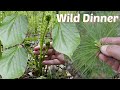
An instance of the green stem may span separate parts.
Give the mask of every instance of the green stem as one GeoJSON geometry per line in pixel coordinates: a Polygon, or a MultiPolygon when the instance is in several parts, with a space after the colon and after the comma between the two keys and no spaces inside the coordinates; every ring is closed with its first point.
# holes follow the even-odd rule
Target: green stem
{"type": "MultiPolygon", "coordinates": [[[[39,66],[39,73],[41,77],[42,74],[42,55],[43,43],[43,37],[39,37],[41,38],[40,41],[40,53],[39,66]]],[[[43,12],[42,22],[43,24],[45,13],[45,12],[43,12]]],[[[42,30],[42,25],[41,28],[42,30]]],[[[44,36],[44,35],[43,34],[43,36],[44,36]]]]}
{"type": "Polygon", "coordinates": [[[36,14],[37,16],[37,11],[33,11],[34,22],[35,30],[35,35],[37,32],[37,19],[36,14]]]}
{"type": "Polygon", "coordinates": [[[43,42],[41,42],[40,47],[40,54],[39,65],[40,75],[42,75],[42,50],[43,46],[42,48],[43,42]]]}
{"type": "Polygon", "coordinates": [[[40,44],[40,59],[39,63],[40,69],[40,75],[42,75],[42,62],[45,56],[45,54],[44,56],[42,52],[44,39],[46,33],[49,22],[48,22],[45,29],[44,36],[43,34],[42,40],[40,44]]]}
{"type": "MultiPolygon", "coordinates": [[[[45,11],[44,13],[43,11],[42,24],[41,29],[45,29],[40,31],[44,31],[45,32],[41,32],[40,43],[40,56],[39,65],[40,75],[43,75],[42,70],[42,61],[44,60],[45,56],[45,55],[42,51],[45,37],[46,33],[47,35],[48,26],[51,18],[52,17],[48,15],[48,17],[47,15],[44,22],[45,11]],[[45,27],[46,28],[43,28],[43,24],[45,27]],[[47,23],[43,23],[46,22],[47,21],[47,23]]],[[[47,49],[46,48],[46,50],[47,50],[47,49]]]]}
{"type": "Polygon", "coordinates": [[[38,64],[38,60],[39,60],[37,55],[34,55],[32,51],[30,51],[26,46],[25,48],[30,55],[34,58],[35,58],[35,61],[37,69],[39,68],[38,64]]]}
{"type": "Polygon", "coordinates": [[[36,54],[35,57],[36,68],[39,69],[38,60],[39,62],[38,56],[36,54]]]}
{"type": "MultiPolygon", "coordinates": [[[[35,34],[37,33],[37,20],[36,16],[37,12],[35,11],[33,11],[34,24],[35,34]]],[[[37,69],[39,69],[38,60],[39,62],[38,56],[35,55],[35,60],[37,69]]]]}

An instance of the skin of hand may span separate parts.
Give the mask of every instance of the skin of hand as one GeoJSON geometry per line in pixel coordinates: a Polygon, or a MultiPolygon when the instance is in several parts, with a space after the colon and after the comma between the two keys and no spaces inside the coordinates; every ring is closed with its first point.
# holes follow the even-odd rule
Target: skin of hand
{"type": "MultiPolygon", "coordinates": [[[[65,64],[64,55],[61,53],[60,53],[53,49],[52,44],[52,42],[50,42],[50,48],[49,48],[46,56],[45,59],[42,63],[44,65],[56,65],[65,64]]],[[[36,46],[34,49],[33,53],[37,55],[39,55],[40,46],[36,46]]],[[[44,44],[43,49],[43,53],[46,47],[44,44]]]]}
{"type": "Polygon", "coordinates": [[[99,41],[103,44],[107,44],[108,45],[104,45],[100,48],[101,52],[99,55],[100,60],[101,60],[107,63],[115,72],[120,73],[120,37],[107,37],[103,38],[99,41]]]}

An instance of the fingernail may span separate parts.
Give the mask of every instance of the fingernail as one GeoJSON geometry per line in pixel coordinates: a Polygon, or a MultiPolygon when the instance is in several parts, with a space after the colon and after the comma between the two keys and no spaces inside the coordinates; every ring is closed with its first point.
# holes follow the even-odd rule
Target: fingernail
{"type": "Polygon", "coordinates": [[[103,54],[108,55],[107,51],[106,50],[108,46],[109,45],[103,45],[100,49],[103,54]]]}

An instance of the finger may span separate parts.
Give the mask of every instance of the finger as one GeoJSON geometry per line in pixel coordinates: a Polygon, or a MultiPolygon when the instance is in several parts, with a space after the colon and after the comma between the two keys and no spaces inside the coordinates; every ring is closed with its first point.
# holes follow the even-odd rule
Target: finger
{"type": "Polygon", "coordinates": [[[101,52],[106,55],[114,58],[118,60],[120,60],[120,46],[116,45],[103,45],[101,48],[101,52]]]}
{"type": "Polygon", "coordinates": [[[112,58],[110,58],[102,54],[100,54],[99,57],[102,61],[106,62],[108,65],[112,67],[112,70],[113,68],[116,72],[118,69],[120,64],[119,63],[116,59],[112,58]]]}
{"type": "Polygon", "coordinates": [[[41,53],[38,51],[33,51],[34,54],[39,55],[41,53]]]}
{"type": "Polygon", "coordinates": [[[59,54],[57,57],[57,59],[63,63],[65,63],[64,55],[63,54],[59,54]]]}
{"type": "Polygon", "coordinates": [[[53,59],[55,60],[44,60],[42,63],[42,64],[47,65],[58,65],[63,64],[57,59],[53,59]]]}
{"type": "MultiPolygon", "coordinates": [[[[35,47],[34,50],[35,51],[40,50],[40,45],[39,45],[35,47]]],[[[43,44],[43,50],[47,47],[45,46],[47,45],[43,44]]]]}
{"type": "Polygon", "coordinates": [[[51,60],[56,59],[57,59],[55,55],[52,55],[51,58],[51,60]]]}
{"type": "Polygon", "coordinates": [[[117,71],[120,65],[120,63],[116,60],[112,66],[112,70],[113,68],[116,72],[117,71]]]}
{"type": "Polygon", "coordinates": [[[119,67],[117,71],[119,74],[120,72],[120,64],[119,67]]]}
{"type": "Polygon", "coordinates": [[[35,51],[40,50],[40,46],[39,45],[35,47],[34,50],[35,51]]]}
{"type": "Polygon", "coordinates": [[[102,54],[100,54],[99,57],[102,61],[106,62],[108,65],[112,67],[113,63],[114,65],[115,60],[113,60],[113,59],[106,56],[102,54]]]}
{"type": "MultiPolygon", "coordinates": [[[[38,51],[33,51],[34,54],[39,55],[40,53],[39,49],[38,51]]],[[[41,51],[44,53],[45,55],[45,51],[41,51]]]]}
{"type": "Polygon", "coordinates": [[[107,62],[109,58],[103,54],[99,54],[100,61],[101,59],[102,61],[107,62]]]}
{"type": "Polygon", "coordinates": [[[106,63],[110,66],[112,67],[114,64],[114,63],[116,60],[112,58],[108,58],[107,62],[106,63]]]}
{"type": "Polygon", "coordinates": [[[106,44],[110,43],[113,44],[120,44],[120,37],[104,37],[106,38],[102,38],[100,41],[101,43],[106,44]]]}
{"type": "Polygon", "coordinates": [[[48,56],[50,56],[54,54],[55,54],[53,49],[49,49],[47,53],[48,56]]]}

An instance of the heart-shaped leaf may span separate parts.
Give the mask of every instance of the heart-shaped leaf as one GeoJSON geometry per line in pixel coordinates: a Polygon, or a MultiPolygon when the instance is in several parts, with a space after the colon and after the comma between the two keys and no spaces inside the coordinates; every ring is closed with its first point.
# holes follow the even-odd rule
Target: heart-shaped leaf
{"type": "Polygon", "coordinates": [[[70,59],[71,57],[72,56],[74,51],[75,51],[77,47],[80,43],[80,36],[76,26],[75,23],[61,23],[57,25],[56,26],[53,30],[52,33],[53,42],[53,46],[55,50],[68,56],[69,56],[70,59]]]}
{"type": "Polygon", "coordinates": [[[11,79],[18,78],[24,74],[25,70],[27,65],[28,57],[27,53],[25,49],[19,46],[18,46],[11,48],[7,50],[2,53],[2,58],[0,60],[0,75],[1,75],[3,79],[11,79]]]}
{"type": "Polygon", "coordinates": [[[28,28],[28,22],[26,16],[14,14],[15,15],[7,16],[3,21],[3,23],[0,27],[0,40],[1,40],[3,45],[5,48],[16,45],[17,44],[18,44],[22,43],[25,38],[28,28]]]}

